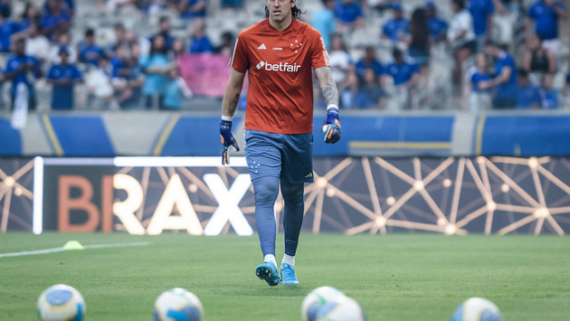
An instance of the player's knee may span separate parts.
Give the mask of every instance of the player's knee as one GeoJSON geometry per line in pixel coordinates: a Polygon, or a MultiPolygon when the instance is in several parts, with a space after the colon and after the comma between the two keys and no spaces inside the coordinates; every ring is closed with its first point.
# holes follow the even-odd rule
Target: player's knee
{"type": "Polygon", "coordinates": [[[253,181],[256,206],[261,206],[266,205],[273,206],[277,198],[279,189],[279,181],[277,178],[269,177],[263,177],[256,179],[253,181]]]}
{"type": "Polygon", "coordinates": [[[302,183],[300,184],[283,184],[282,183],[281,188],[283,199],[287,202],[298,202],[303,200],[304,188],[304,184],[302,183]]]}

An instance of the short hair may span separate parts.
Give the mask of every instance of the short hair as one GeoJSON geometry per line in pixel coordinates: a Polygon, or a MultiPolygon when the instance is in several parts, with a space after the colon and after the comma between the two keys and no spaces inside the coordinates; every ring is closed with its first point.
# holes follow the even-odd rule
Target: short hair
{"type": "Polygon", "coordinates": [[[159,23],[162,24],[164,22],[166,22],[170,20],[168,16],[161,16],[159,20],[159,23]]]}
{"type": "Polygon", "coordinates": [[[454,5],[455,3],[462,11],[465,7],[465,0],[453,0],[454,5]]]}
{"type": "Polygon", "coordinates": [[[517,70],[519,77],[521,77],[525,78],[529,77],[529,73],[526,69],[522,68],[520,68],[517,70]]]}
{"type": "Polygon", "coordinates": [[[17,44],[15,45],[25,44],[25,39],[23,38],[19,38],[21,39],[17,39],[15,43],[17,44]]]}
{"type": "Polygon", "coordinates": [[[124,25],[121,23],[117,23],[114,25],[114,29],[119,29],[124,31],[125,29],[124,25]]]}
{"type": "Polygon", "coordinates": [[[501,50],[506,51],[507,47],[506,45],[503,45],[493,41],[493,40],[488,39],[485,43],[485,47],[491,47],[496,48],[501,50]]]}
{"type": "Polygon", "coordinates": [[[95,30],[91,28],[87,29],[85,33],[85,37],[94,37],[95,35],[95,30]]]}
{"type": "Polygon", "coordinates": [[[392,51],[392,54],[394,58],[404,57],[403,56],[403,51],[396,47],[394,47],[392,51]]]}
{"type": "Polygon", "coordinates": [[[322,0],[323,5],[325,5],[326,7],[327,3],[336,1],[334,0],[322,0]]]}

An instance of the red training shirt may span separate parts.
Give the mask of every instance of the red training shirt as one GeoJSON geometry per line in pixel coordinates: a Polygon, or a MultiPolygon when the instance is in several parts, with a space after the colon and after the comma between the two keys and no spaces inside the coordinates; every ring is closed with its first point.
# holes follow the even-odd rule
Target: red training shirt
{"type": "Polygon", "coordinates": [[[326,66],[330,66],[327,50],[321,35],[318,31],[306,23],[293,19],[291,24],[284,31],[279,31],[269,24],[270,20],[266,19],[239,33],[230,65],[237,71],[243,73],[249,70],[249,84],[245,122],[245,129],[257,130],[266,132],[284,134],[303,134],[312,132],[313,110],[313,98],[312,69],[326,66]]]}

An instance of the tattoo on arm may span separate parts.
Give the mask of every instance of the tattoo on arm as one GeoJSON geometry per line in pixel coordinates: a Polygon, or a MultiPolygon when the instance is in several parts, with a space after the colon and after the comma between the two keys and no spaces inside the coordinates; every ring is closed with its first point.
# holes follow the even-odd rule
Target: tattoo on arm
{"type": "Polygon", "coordinates": [[[332,104],[338,106],[339,102],[339,96],[337,87],[332,75],[331,68],[329,67],[322,67],[315,70],[319,79],[319,81],[325,102],[327,106],[332,104]]]}
{"type": "Polygon", "coordinates": [[[237,108],[240,98],[240,93],[237,93],[234,98],[230,100],[229,105],[229,111],[230,115],[234,115],[235,112],[237,108]]]}

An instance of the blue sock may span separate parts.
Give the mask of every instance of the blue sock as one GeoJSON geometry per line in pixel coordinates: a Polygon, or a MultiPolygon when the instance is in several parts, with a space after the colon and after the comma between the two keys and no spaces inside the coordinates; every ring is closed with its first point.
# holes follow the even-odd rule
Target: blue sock
{"type": "Polygon", "coordinates": [[[283,222],[285,235],[285,254],[291,256],[295,256],[297,248],[304,215],[304,183],[291,184],[281,180],[281,189],[285,205],[283,222]]]}
{"type": "Polygon", "coordinates": [[[274,213],[274,205],[278,195],[279,189],[279,178],[277,177],[266,176],[257,178],[252,181],[254,187],[255,203],[255,215],[257,230],[259,235],[261,248],[263,255],[275,255],[276,223],[274,213]]]}

